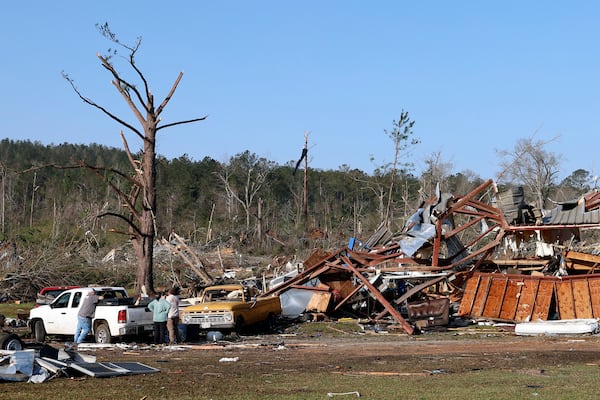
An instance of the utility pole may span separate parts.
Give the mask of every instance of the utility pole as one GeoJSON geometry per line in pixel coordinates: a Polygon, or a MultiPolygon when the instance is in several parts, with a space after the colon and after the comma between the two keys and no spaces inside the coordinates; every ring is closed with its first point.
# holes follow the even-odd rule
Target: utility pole
{"type": "Polygon", "coordinates": [[[307,189],[308,181],[308,139],[309,133],[307,130],[305,133],[305,142],[303,154],[304,156],[304,173],[303,192],[304,196],[303,203],[303,207],[305,226],[306,230],[308,227],[308,187],[307,189]]]}

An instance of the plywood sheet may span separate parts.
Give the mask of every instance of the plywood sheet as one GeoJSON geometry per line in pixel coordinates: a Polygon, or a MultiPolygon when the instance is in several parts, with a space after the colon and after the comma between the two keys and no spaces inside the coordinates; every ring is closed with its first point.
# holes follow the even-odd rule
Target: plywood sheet
{"type": "Polygon", "coordinates": [[[492,279],[490,276],[481,276],[479,285],[473,306],[471,311],[471,315],[476,316],[482,316],[485,305],[487,299],[488,291],[489,286],[492,279]]]}
{"type": "Polygon", "coordinates": [[[555,284],[556,288],[559,317],[561,319],[575,319],[576,315],[574,305],[572,285],[570,280],[564,280],[562,281],[557,281],[555,284]]]}
{"type": "Polygon", "coordinates": [[[331,292],[315,292],[312,296],[306,307],[306,311],[321,312],[326,312],[330,301],[331,296],[331,292]]]}
{"type": "Polygon", "coordinates": [[[588,278],[588,284],[590,296],[590,300],[592,308],[593,314],[593,318],[600,318],[600,278],[588,278]]]}
{"type": "Polygon", "coordinates": [[[519,302],[517,308],[517,312],[514,320],[518,322],[529,321],[532,315],[535,303],[535,299],[537,294],[537,290],[539,285],[539,281],[527,279],[523,282],[524,284],[519,298],[519,302]]]}
{"type": "Polygon", "coordinates": [[[480,280],[480,275],[476,275],[467,280],[464,293],[462,297],[458,313],[459,316],[463,316],[470,315],[472,310],[480,280]]]}
{"type": "Polygon", "coordinates": [[[550,308],[554,292],[554,281],[545,280],[540,281],[536,297],[533,311],[531,321],[548,320],[549,316],[550,308]]]}
{"type": "Polygon", "coordinates": [[[508,279],[506,290],[499,317],[504,320],[513,320],[515,317],[521,291],[521,290],[524,285],[522,279],[519,280],[515,279],[508,279]]]}
{"type": "Polygon", "coordinates": [[[581,319],[593,318],[592,306],[590,300],[590,294],[587,279],[578,279],[572,281],[574,303],[575,307],[576,318],[581,319]]]}
{"type": "Polygon", "coordinates": [[[483,316],[491,318],[499,318],[500,312],[504,298],[508,280],[507,278],[495,278],[490,282],[487,299],[485,303],[484,311],[483,316]]]}

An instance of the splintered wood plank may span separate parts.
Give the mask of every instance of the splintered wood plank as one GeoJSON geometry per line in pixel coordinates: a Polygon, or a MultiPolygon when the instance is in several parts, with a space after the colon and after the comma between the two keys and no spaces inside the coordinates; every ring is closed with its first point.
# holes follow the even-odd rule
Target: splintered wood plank
{"type": "Polygon", "coordinates": [[[507,320],[513,320],[515,317],[521,291],[524,285],[522,279],[508,279],[506,290],[500,313],[500,319],[507,320]]]}
{"type": "Polygon", "coordinates": [[[588,278],[588,284],[589,288],[592,307],[593,313],[593,318],[600,318],[600,277],[588,278]]]}
{"type": "Polygon", "coordinates": [[[471,315],[476,317],[483,316],[483,311],[487,300],[489,285],[490,287],[491,277],[489,276],[481,276],[480,284],[479,285],[474,303],[471,311],[471,315]]]}
{"type": "Polygon", "coordinates": [[[587,279],[574,279],[572,282],[573,294],[575,309],[576,318],[593,318],[592,305],[590,299],[590,294],[587,279]]]}
{"type": "Polygon", "coordinates": [[[483,316],[490,318],[499,318],[500,312],[504,298],[505,293],[508,279],[504,277],[497,277],[491,279],[489,290],[483,313],[483,316]]]}
{"type": "Polygon", "coordinates": [[[537,291],[539,284],[539,280],[530,280],[528,279],[523,281],[523,287],[521,291],[521,295],[519,298],[519,303],[517,307],[517,311],[515,319],[518,322],[529,321],[533,312],[537,291]]]}
{"type": "Polygon", "coordinates": [[[480,276],[476,275],[468,279],[466,285],[464,293],[462,297],[458,313],[459,316],[466,316],[471,314],[472,309],[480,282],[480,276]]]}
{"type": "Polygon", "coordinates": [[[544,281],[540,281],[536,297],[533,311],[531,321],[543,320],[547,320],[548,319],[550,307],[554,291],[554,282],[552,281],[542,280],[544,281]]]}
{"type": "Polygon", "coordinates": [[[556,289],[559,314],[560,319],[572,319],[576,318],[576,315],[574,305],[573,292],[572,288],[571,281],[567,280],[559,281],[555,282],[556,289]]]}

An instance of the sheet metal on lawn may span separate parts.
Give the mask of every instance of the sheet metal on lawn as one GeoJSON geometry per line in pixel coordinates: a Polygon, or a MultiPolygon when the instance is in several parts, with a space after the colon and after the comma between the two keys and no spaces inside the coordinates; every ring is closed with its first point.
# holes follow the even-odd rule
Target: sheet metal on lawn
{"type": "Polygon", "coordinates": [[[158,369],[136,362],[98,362],[96,363],[70,363],[69,367],[90,376],[99,378],[106,377],[112,377],[124,375],[139,374],[144,374],[160,372],[158,369]]]}

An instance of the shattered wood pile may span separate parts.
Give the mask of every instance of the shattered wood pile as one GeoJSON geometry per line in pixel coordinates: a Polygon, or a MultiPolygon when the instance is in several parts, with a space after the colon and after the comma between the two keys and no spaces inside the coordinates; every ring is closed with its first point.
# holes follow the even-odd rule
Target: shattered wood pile
{"type": "Polygon", "coordinates": [[[366,318],[375,323],[393,320],[408,334],[419,328],[448,324],[450,302],[460,303],[459,316],[480,317],[509,321],[516,321],[600,317],[600,277],[592,274],[600,265],[600,257],[571,249],[580,239],[580,230],[600,227],[600,193],[591,193],[574,202],[562,203],[544,214],[524,202],[522,189],[498,193],[492,180],[488,180],[463,197],[438,192],[432,200],[424,203],[408,220],[403,231],[395,235],[382,226],[364,243],[352,237],[348,246],[331,252],[317,252],[304,262],[305,269],[295,277],[263,294],[280,296],[285,313],[292,317],[306,313],[316,316],[350,315],[366,318]],[[585,277],[565,277],[565,275],[587,272],[585,277]],[[516,275],[508,275],[505,271],[513,271],[516,275]]]}

